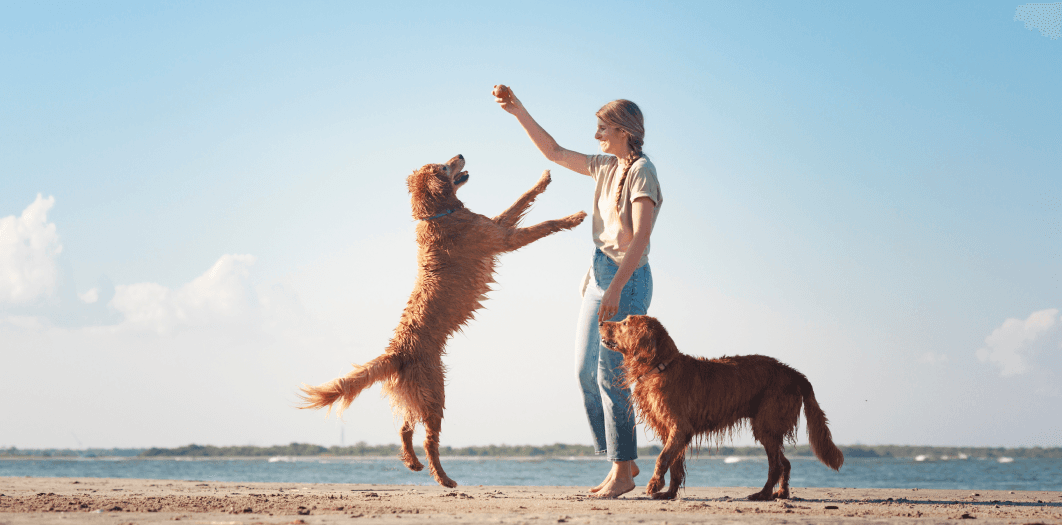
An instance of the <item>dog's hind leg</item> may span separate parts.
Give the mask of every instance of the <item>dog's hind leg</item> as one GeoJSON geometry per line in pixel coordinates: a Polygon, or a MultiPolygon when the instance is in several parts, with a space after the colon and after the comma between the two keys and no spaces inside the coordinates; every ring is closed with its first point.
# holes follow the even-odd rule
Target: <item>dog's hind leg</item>
{"type": "MultiPolygon", "coordinates": [[[[754,427],[754,436],[764,447],[767,455],[769,466],[768,479],[761,491],[748,496],[748,500],[761,501],[768,501],[774,498],[773,490],[785,471],[787,462],[782,454],[782,440],[772,435],[758,435],[754,427]]],[[[788,498],[788,490],[786,487],[786,495],[788,498]]]]}
{"type": "Polygon", "coordinates": [[[418,459],[413,449],[412,443],[412,439],[414,431],[415,421],[407,416],[404,422],[401,430],[402,446],[401,458],[404,464],[412,471],[420,471],[424,468],[422,463],[418,459]]]}
{"type": "Polygon", "coordinates": [[[434,478],[439,484],[449,488],[457,487],[457,483],[446,475],[440,463],[438,450],[441,427],[441,417],[437,416],[431,416],[424,421],[426,432],[426,436],[424,444],[425,452],[428,460],[431,473],[434,478]]]}
{"type": "Polygon", "coordinates": [[[492,219],[493,222],[506,228],[511,228],[515,227],[534,201],[536,197],[544,191],[551,181],[550,172],[546,170],[534,187],[523,194],[514,204],[497,216],[492,219]]]}
{"type": "Polygon", "coordinates": [[[791,467],[789,460],[785,458],[784,453],[780,450],[778,454],[780,459],[782,470],[782,474],[778,480],[779,488],[773,495],[774,498],[779,499],[788,499],[790,495],[789,492],[789,483],[791,467]]]}

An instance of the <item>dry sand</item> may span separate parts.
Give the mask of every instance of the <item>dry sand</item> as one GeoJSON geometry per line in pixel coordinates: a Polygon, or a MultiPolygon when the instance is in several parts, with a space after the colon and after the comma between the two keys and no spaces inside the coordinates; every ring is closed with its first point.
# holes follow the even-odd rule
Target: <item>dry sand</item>
{"type": "Polygon", "coordinates": [[[753,488],[687,488],[675,502],[651,500],[642,493],[644,486],[614,501],[587,498],[587,487],[471,486],[451,490],[436,486],[212,482],[90,478],[24,478],[0,477],[0,525],[29,524],[148,524],[182,522],[201,524],[429,524],[509,524],[704,523],[932,523],[975,518],[979,522],[1018,524],[1045,523],[1062,524],[1062,492],[1027,492],[962,490],[794,488],[792,500],[770,502],[751,502],[743,499],[753,488]]]}

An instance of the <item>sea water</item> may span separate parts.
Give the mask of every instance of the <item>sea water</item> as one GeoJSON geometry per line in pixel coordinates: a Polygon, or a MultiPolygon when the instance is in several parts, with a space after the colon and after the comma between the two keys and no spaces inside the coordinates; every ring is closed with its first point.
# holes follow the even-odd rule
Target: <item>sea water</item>
{"type": "MultiPolygon", "coordinates": [[[[411,472],[396,458],[276,457],[272,458],[169,458],[165,459],[117,458],[82,458],[0,459],[0,476],[128,478],[247,482],[332,483],[435,485],[427,471],[411,472]]],[[[791,485],[795,487],[902,488],[940,489],[1062,491],[1062,459],[1004,459],[925,460],[921,458],[848,458],[839,472],[829,469],[813,458],[792,457],[791,485]]],[[[594,486],[603,479],[610,466],[605,460],[597,458],[488,458],[446,457],[441,460],[448,475],[461,485],[594,486]]],[[[716,457],[687,458],[687,487],[761,487],[766,480],[768,466],[765,457],[716,457]]],[[[642,458],[636,461],[642,472],[636,480],[642,486],[651,476],[655,458],[642,458]]]]}

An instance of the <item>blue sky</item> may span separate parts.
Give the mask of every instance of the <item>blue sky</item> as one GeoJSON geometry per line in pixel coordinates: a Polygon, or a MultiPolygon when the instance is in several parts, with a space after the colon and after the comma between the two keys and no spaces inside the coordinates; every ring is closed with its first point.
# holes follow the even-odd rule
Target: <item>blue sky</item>
{"type": "MultiPolygon", "coordinates": [[[[1062,422],[1053,416],[1062,397],[1062,98],[1062,42],[1015,19],[1017,2],[735,4],[730,2],[460,4],[264,3],[112,2],[87,4],[4,4],[0,13],[0,327],[0,419],[0,446],[30,447],[223,445],[288,443],[397,442],[388,403],[369,390],[340,421],[293,409],[298,384],[324,382],[381,353],[408,297],[415,270],[415,247],[404,178],[419,166],[464,153],[472,178],[459,195],[476,212],[495,215],[551,168],[554,181],[526,220],[535,222],[591,208],[592,182],[547,162],[489,94],[494,83],[510,84],[539,122],[567,148],[594,154],[594,111],[615,97],[637,101],[646,115],[646,150],[657,166],[666,200],[651,244],[655,291],[652,308],[686,353],[705,356],[760,353],[777,357],[809,375],[839,443],[1062,447],[1062,422]]],[[[579,282],[593,251],[587,226],[504,255],[487,309],[450,342],[448,399],[443,445],[589,443],[574,375],[573,338],[579,282]]]]}

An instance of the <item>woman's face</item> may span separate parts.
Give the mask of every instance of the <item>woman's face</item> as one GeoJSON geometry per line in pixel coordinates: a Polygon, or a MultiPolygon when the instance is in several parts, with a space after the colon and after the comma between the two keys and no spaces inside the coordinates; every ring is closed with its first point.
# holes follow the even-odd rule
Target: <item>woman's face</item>
{"type": "Polygon", "coordinates": [[[603,153],[621,156],[626,153],[627,147],[627,136],[617,127],[611,126],[600,118],[598,118],[597,130],[594,138],[600,142],[600,148],[603,153]]]}

